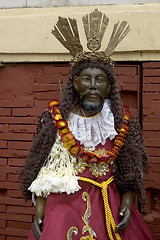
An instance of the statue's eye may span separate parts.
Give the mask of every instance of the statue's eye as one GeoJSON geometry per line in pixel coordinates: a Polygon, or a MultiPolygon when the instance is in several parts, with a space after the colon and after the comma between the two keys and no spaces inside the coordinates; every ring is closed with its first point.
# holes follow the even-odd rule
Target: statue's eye
{"type": "Polygon", "coordinates": [[[87,76],[84,76],[83,78],[83,82],[89,82],[90,80],[91,79],[87,76]]]}
{"type": "Polygon", "coordinates": [[[96,80],[98,83],[104,82],[104,81],[103,77],[97,77],[96,80]]]}

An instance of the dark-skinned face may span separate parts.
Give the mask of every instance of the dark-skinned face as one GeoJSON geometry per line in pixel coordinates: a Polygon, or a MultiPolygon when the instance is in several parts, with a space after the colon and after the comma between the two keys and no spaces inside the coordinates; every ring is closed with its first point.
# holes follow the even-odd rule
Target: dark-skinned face
{"type": "Polygon", "coordinates": [[[104,101],[104,99],[108,96],[110,88],[110,83],[106,74],[104,71],[98,68],[86,68],[88,69],[83,69],[80,74],[79,77],[74,80],[74,86],[77,92],[79,92],[80,96],[81,107],[85,113],[86,116],[92,116],[98,113],[102,109],[104,101]]]}

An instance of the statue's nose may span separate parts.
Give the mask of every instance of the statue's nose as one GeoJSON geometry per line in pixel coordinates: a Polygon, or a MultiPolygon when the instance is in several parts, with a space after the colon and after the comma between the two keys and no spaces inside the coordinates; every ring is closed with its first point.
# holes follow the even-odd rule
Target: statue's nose
{"type": "Polygon", "coordinates": [[[92,77],[91,80],[91,86],[90,84],[91,89],[96,89],[96,81],[95,77],[92,77]]]}

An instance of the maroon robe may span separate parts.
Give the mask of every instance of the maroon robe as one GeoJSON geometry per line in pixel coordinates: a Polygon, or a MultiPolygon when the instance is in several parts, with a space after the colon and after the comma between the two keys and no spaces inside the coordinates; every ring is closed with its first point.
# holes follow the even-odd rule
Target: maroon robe
{"type": "MultiPolygon", "coordinates": [[[[106,226],[105,218],[104,205],[101,190],[100,188],[92,184],[85,182],[79,181],[79,185],[81,186],[81,189],[73,194],[67,195],[66,193],[58,194],[50,194],[47,200],[45,212],[45,217],[43,221],[42,234],[40,240],[67,240],[67,233],[70,228],[76,227],[78,232],[76,236],[73,232],[71,239],[75,240],[79,240],[86,236],[91,236],[87,230],[84,234],[82,232],[83,228],[86,224],[83,219],[87,208],[87,202],[82,199],[82,193],[87,192],[90,199],[91,209],[91,213],[88,219],[88,224],[95,233],[96,237],[86,239],[90,239],[105,240],[109,239],[106,226]]],[[[134,205],[132,207],[132,212],[131,223],[124,232],[120,234],[121,240],[152,240],[153,238],[140,214],[134,205]]],[[[119,214],[120,204],[120,195],[114,181],[109,184],[108,189],[108,199],[111,211],[116,225],[122,220],[119,214]]],[[[100,183],[109,179],[112,175],[111,168],[105,176],[99,177],[97,178],[91,174],[88,168],[78,176],[89,178],[100,183]]],[[[111,149],[111,144],[108,140],[106,144],[105,143],[105,149],[111,149]]],[[[28,239],[31,240],[35,240],[32,230],[28,239]]],[[[114,233],[113,234],[113,238],[116,240],[114,233]]],[[[99,148],[100,144],[96,147],[99,148]]],[[[104,148],[102,145],[101,148],[104,148]]]]}

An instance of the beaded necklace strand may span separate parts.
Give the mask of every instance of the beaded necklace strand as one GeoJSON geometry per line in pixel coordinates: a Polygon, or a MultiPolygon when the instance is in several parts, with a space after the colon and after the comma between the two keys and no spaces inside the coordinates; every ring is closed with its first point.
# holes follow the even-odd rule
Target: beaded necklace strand
{"type": "Polygon", "coordinates": [[[128,126],[127,126],[131,120],[131,115],[128,107],[124,106],[124,112],[123,121],[120,127],[117,131],[118,131],[118,134],[114,139],[113,147],[104,155],[100,155],[96,152],[91,152],[86,150],[78,143],[77,142],[74,137],[68,126],[68,124],[66,120],[62,118],[59,107],[60,107],[60,104],[58,100],[54,99],[48,103],[48,108],[53,118],[53,122],[57,128],[65,148],[69,151],[71,155],[75,157],[79,157],[85,160],[86,162],[91,163],[96,163],[105,162],[111,164],[112,164],[120,153],[122,147],[124,146],[125,140],[129,130],[128,126]]]}

